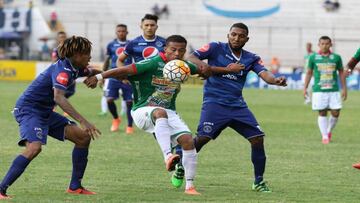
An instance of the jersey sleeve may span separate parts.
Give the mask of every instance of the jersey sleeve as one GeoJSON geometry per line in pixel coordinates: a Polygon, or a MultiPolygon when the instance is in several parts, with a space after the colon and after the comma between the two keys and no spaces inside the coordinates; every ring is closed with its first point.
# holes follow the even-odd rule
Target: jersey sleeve
{"type": "Polygon", "coordinates": [[[339,70],[343,69],[343,65],[341,56],[339,55],[338,54],[338,59],[336,63],[336,67],[338,71],[339,70]]]}
{"type": "Polygon", "coordinates": [[[106,55],[110,56],[111,54],[111,44],[110,42],[107,46],[106,51],[106,55]]]}
{"type": "Polygon", "coordinates": [[[156,70],[157,66],[157,63],[155,63],[155,60],[152,60],[156,58],[150,58],[152,59],[146,59],[133,64],[132,66],[134,69],[136,74],[140,74],[151,70],[156,70]]]}
{"type": "Polygon", "coordinates": [[[185,61],[187,65],[188,65],[190,69],[190,72],[193,76],[193,74],[197,74],[198,73],[198,69],[196,65],[193,63],[189,61],[185,61]]]}
{"type": "Polygon", "coordinates": [[[91,72],[92,71],[88,68],[83,68],[85,69],[79,69],[79,75],[78,73],[79,77],[84,77],[88,76],[91,72]]]}
{"type": "Polygon", "coordinates": [[[129,56],[129,55],[133,56],[133,43],[131,40],[125,47],[124,51],[122,52],[126,55],[129,56]]]}
{"type": "Polygon", "coordinates": [[[359,62],[360,60],[360,48],[359,48],[353,57],[355,59],[359,62]]]}
{"type": "Polygon", "coordinates": [[[306,67],[312,70],[314,70],[315,66],[314,60],[315,54],[311,54],[309,57],[308,61],[307,62],[306,67]]]}
{"type": "Polygon", "coordinates": [[[264,71],[266,71],[268,70],[264,67],[263,62],[259,56],[254,56],[254,61],[252,65],[252,69],[251,70],[255,72],[257,74],[259,74],[264,71]]]}
{"type": "Polygon", "coordinates": [[[217,48],[218,44],[217,42],[211,42],[211,43],[203,45],[202,47],[196,50],[195,50],[193,54],[199,58],[200,60],[207,59],[210,57],[214,49],[215,50],[217,48]]]}
{"type": "Polygon", "coordinates": [[[53,87],[57,88],[58,89],[64,90],[64,91],[68,89],[72,82],[71,74],[68,72],[64,70],[59,70],[61,71],[53,71],[52,76],[52,83],[53,87]]]}

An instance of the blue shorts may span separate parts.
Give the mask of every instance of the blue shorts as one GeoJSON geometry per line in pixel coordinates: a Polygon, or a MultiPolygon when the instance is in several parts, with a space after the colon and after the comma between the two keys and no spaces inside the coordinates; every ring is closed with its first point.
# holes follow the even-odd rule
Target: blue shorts
{"type": "Polygon", "coordinates": [[[55,112],[51,112],[45,115],[43,112],[38,112],[34,109],[29,107],[21,107],[19,108],[15,108],[13,113],[15,118],[19,125],[20,131],[20,141],[18,142],[19,146],[25,146],[25,141],[32,142],[36,141],[40,141],[44,146],[47,141],[47,135],[52,137],[61,141],[65,141],[65,133],[64,135],[65,126],[70,125],[76,124],[65,117],[55,112]]]}
{"type": "Polygon", "coordinates": [[[264,136],[264,132],[261,130],[259,125],[251,111],[247,107],[243,108],[235,107],[230,107],[214,103],[205,103],[202,107],[199,125],[198,124],[197,135],[200,136],[204,136],[209,137],[212,139],[216,139],[219,134],[227,127],[229,127],[233,129],[247,139],[255,137],[264,136]]]}
{"type": "Polygon", "coordinates": [[[126,101],[131,101],[133,100],[132,95],[133,94],[131,85],[130,84],[126,84],[118,80],[114,79],[110,79],[106,90],[105,91],[105,97],[109,98],[118,99],[119,97],[119,91],[121,88],[122,92],[123,100],[126,101]]]}

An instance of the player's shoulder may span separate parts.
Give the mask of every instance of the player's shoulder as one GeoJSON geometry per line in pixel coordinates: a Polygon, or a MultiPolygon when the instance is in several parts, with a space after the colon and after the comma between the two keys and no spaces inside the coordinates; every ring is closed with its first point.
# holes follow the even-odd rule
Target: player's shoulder
{"type": "Polygon", "coordinates": [[[55,64],[54,62],[50,67],[51,68],[55,71],[58,72],[66,72],[71,73],[73,72],[70,62],[66,59],[62,59],[58,60],[55,64]]]}
{"type": "Polygon", "coordinates": [[[243,49],[242,52],[242,57],[251,58],[261,58],[259,55],[253,52],[251,52],[247,50],[243,49]]]}
{"type": "Polygon", "coordinates": [[[330,56],[331,58],[331,56],[335,58],[340,58],[342,57],[338,54],[334,52],[332,52],[330,56]]]}

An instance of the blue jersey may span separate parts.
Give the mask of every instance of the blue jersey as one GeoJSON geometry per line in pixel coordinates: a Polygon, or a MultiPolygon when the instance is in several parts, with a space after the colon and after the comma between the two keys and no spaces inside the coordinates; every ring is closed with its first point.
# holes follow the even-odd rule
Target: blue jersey
{"type": "Polygon", "coordinates": [[[151,40],[145,40],[143,36],[139,36],[129,42],[124,51],[124,54],[133,58],[135,62],[137,62],[156,56],[159,52],[163,52],[166,40],[163,38],[159,36],[155,36],[155,39],[151,40]]]}
{"type": "Polygon", "coordinates": [[[246,77],[249,71],[253,71],[258,74],[267,69],[261,64],[260,57],[252,53],[245,50],[242,50],[240,58],[235,56],[230,48],[228,43],[216,42],[212,42],[205,45],[201,48],[195,51],[193,55],[197,56],[200,60],[207,59],[210,66],[227,67],[231,63],[240,63],[245,65],[245,69],[238,73],[213,75],[206,80],[204,87],[204,94],[203,103],[216,103],[228,106],[239,107],[247,107],[246,103],[243,98],[242,94],[242,90],[244,86],[246,81],[246,77]]]}
{"type": "MultiPolygon", "coordinates": [[[[116,66],[116,62],[118,58],[119,55],[124,51],[125,47],[129,42],[128,40],[126,41],[121,41],[117,39],[112,40],[107,46],[107,53],[105,53],[111,57],[111,68],[115,68],[116,66]]],[[[132,63],[132,59],[131,58],[127,58],[124,63],[124,65],[128,65],[132,63]]]]}
{"type": "Polygon", "coordinates": [[[69,60],[63,59],[64,60],[59,60],[55,63],[51,65],[35,79],[20,97],[16,103],[16,108],[25,107],[30,107],[38,112],[42,115],[47,115],[52,112],[55,105],[54,98],[54,92],[53,88],[61,89],[65,91],[74,85],[76,79],[79,77],[88,75],[90,71],[86,68],[84,69],[77,69],[73,67],[69,60]]]}

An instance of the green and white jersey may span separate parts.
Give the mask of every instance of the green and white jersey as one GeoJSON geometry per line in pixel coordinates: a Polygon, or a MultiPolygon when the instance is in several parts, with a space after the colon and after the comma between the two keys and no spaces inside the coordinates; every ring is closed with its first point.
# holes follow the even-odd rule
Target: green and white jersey
{"type": "MultiPolygon", "coordinates": [[[[134,96],[134,104],[132,110],[135,110],[141,107],[148,106],[157,106],[162,107],[166,109],[176,110],[175,103],[177,95],[180,91],[181,85],[167,80],[163,76],[163,69],[167,61],[165,56],[163,53],[159,53],[159,55],[149,59],[138,62],[132,65],[136,73],[128,78],[132,85],[134,96]]],[[[197,66],[187,60],[186,63],[190,66],[191,74],[197,74],[197,66]]]]}
{"type": "Polygon", "coordinates": [[[339,91],[338,76],[337,70],[343,69],[342,60],[339,54],[331,53],[327,56],[322,55],[318,53],[313,53],[309,58],[308,64],[308,68],[313,70],[314,79],[313,92],[334,92],[339,91]]]}
{"type": "Polygon", "coordinates": [[[353,57],[354,58],[358,61],[360,61],[360,48],[359,48],[353,57]]]}

